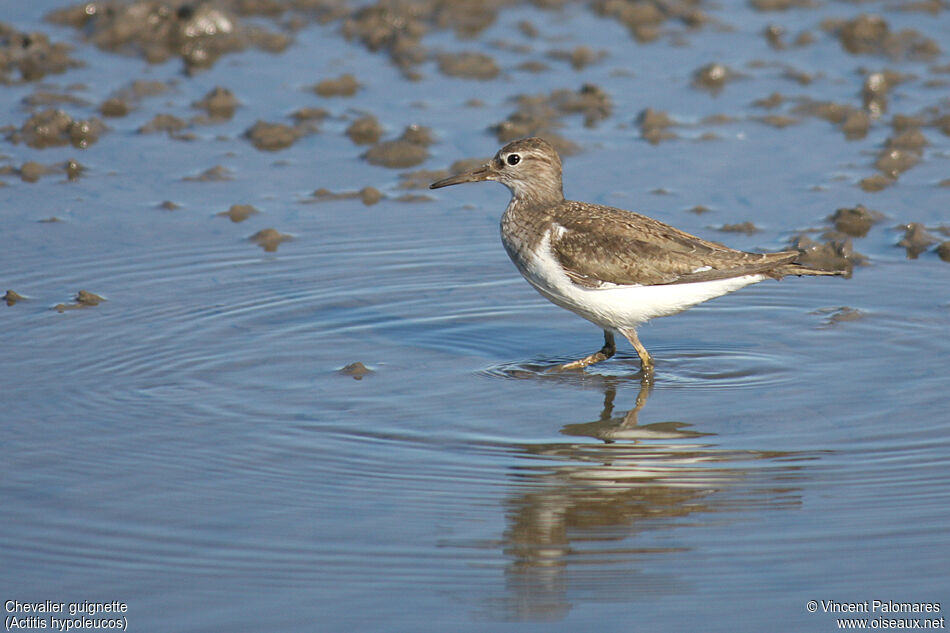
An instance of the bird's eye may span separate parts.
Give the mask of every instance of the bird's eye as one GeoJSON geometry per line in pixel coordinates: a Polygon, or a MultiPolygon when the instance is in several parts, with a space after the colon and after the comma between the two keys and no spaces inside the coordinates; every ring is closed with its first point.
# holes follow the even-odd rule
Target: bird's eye
{"type": "Polygon", "coordinates": [[[510,154],[506,160],[507,164],[513,166],[519,163],[521,159],[520,155],[516,154],[510,154]]]}

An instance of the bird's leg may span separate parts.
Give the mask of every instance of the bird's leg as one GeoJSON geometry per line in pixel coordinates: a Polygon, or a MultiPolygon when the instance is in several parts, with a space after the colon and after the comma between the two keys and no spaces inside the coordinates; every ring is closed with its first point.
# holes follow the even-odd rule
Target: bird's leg
{"type": "Polygon", "coordinates": [[[623,327],[618,328],[636,350],[641,361],[641,368],[644,374],[652,376],[654,369],[654,363],[652,358],[639,339],[635,328],[623,327]]]}
{"type": "Polygon", "coordinates": [[[551,371],[559,371],[577,369],[582,369],[594,364],[610,358],[615,354],[616,350],[615,342],[613,332],[609,330],[604,330],[604,346],[598,351],[584,358],[554,367],[551,371]]]}

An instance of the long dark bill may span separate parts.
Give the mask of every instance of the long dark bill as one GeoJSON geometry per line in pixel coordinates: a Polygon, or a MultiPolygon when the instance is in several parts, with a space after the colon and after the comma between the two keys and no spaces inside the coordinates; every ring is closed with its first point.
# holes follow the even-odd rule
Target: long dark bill
{"type": "Polygon", "coordinates": [[[429,185],[429,189],[435,189],[453,185],[471,182],[477,182],[487,180],[490,178],[492,171],[489,163],[477,168],[439,180],[429,185]]]}

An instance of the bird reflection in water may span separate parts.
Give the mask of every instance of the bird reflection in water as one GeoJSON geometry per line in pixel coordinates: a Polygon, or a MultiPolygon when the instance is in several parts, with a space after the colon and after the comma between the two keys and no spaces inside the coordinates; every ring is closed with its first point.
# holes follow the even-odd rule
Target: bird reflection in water
{"type": "Polygon", "coordinates": [[[689,535],[669,532],[739,521],[743,511],[799,507],[800,500],[795,481],[801,476],[802,462],[815,457],[787,452],[729,449],[715,445],[712,433],[704,433],[683,422],[639,423],[652,387],[642,380],[633,409],[614,413],[618,386],[630,379],[587,375],[584,383],[600,379],[604,393],[603,409],[596,421],[564,425],[561,431],[566,436],[601,440],[522,445],[523,462],[512,474],[512,491],[506,500],[506,527],[502,547],[507,558],[504,595],[489,608],[504,619],[559,619],[571,608],[570,595],[609,601],[627,601],[650,594],[682,592],[688,583],[681,565],[656,572],[656,557],[690,555],[689,535]]]}

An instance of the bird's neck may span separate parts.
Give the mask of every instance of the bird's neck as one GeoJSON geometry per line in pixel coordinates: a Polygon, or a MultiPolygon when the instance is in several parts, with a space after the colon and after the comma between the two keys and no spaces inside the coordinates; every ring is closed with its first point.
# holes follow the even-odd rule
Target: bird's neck
{"type": "Polygon", "coordinates": [[[560,183],[555,187],[548,184],[545,186],[537,186],[532,183],[524,183],[517,188],[512,190],[512,199],[510,204],[525,208],[534,208],[558,205],[565,200],[560,183]]]}

